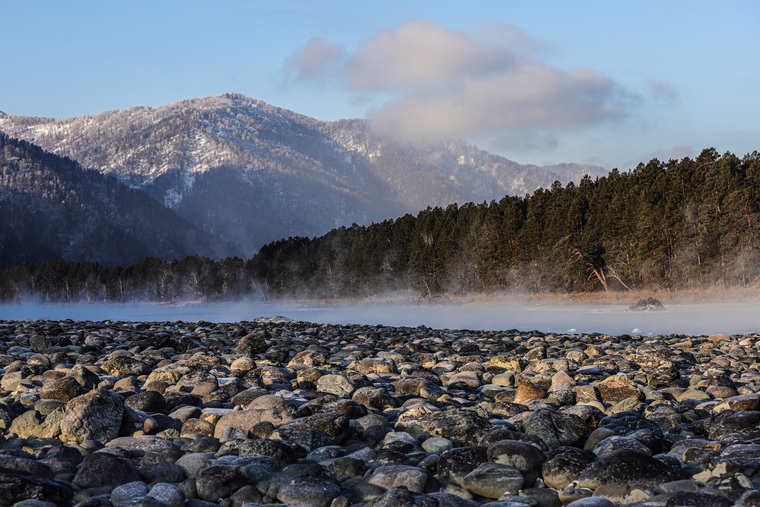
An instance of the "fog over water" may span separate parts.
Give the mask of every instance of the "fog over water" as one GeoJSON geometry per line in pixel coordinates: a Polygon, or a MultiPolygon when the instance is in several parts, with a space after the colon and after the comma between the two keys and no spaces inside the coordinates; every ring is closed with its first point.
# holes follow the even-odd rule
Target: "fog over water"
{"type": "Polygon", "coordinates": [[[251,320],[260,317],[283,316],[291,319],[320,323],[347,324],[378,324],[415,327],[421,325],[434,328],[503,330],[516,329],[523,331],[537,330],[553,333],[587,333],[651,335],[678,333],[693,335],[721,333],[732,334],[760,333],[760,302],[666,304],[666,311],[639,312],[627,311],[627,305],[616,303],[529,304],[512,301],[482,303],[455,303],[442,306],[422,306],[400,303],[370,303],[347,305],[301,304],[234,303],[161,305],[144,303],[136,304],[22,304],[0,305],[0,320],[34,320],[39,319],[60,320],[185,321],[237,322],[251,320]]]}

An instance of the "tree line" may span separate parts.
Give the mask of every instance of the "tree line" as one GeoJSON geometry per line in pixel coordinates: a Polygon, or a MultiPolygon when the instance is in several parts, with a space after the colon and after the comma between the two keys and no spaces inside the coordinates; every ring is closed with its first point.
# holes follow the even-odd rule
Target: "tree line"
{"type": "Polygon", "coordinates": [[[654,159],[627,172],[614,171],[594,180],[586,176],[577,184],[556,184],[523,197],[507,196],[497,202],[436,207],[367,226],[342,227],[316,238],[291,237],[265,245],[250,259],[228,258],[217,262],[197,255],[170,262],[148,257],[129,267],[108,267],[92,263],[26,263],[0,272],[0,299],[13,300],[34,296],[47,300],[104,300],[113,301],[235,298],[254,294],[268,298],[304,297],[311,298],[365,297],[393,292],[416,296],[479,293],[513,290],[557,292],[612,291],[635,289],[674,290],[756,286],[760,280],[760,154],[756,151],[741,158],[728,152],[721,156],[711,147],[697,157],[665,162],[654,159]]]}

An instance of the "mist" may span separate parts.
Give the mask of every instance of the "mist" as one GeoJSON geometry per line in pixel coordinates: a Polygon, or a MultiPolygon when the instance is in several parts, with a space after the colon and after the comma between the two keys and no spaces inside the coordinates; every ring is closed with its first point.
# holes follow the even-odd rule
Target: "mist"
{"type": "Polygon", "coordinates": [[[134,304],[51,304],[29,303],[0,305],[0,320],[45,320],[134,321],[190,321],[231,322],[246,321],[261,317],[283,316],[290,319],[317,323],[382,325],[415,327],[422,325],[436,329],[537,330],[549,333],[600,333],[614,336],[624,334],[649,336],[668,334],[705,335],[720,333],[731,334],[760,333],[760,301],[666,304],[666,311],[642,312],[627,311],[627,305],[619,303],[528,303],[510,300],[481,303],[455,303],[439,306],[430,306],[399,303],[372,303],[337,305],[327,304],[275,304],[243,302],[208,304],[191,303],[171,305],[142,303],[134,304]]]}

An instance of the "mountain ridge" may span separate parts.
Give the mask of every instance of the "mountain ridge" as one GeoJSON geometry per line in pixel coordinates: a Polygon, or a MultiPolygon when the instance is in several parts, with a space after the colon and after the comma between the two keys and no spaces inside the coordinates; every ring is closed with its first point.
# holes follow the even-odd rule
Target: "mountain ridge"
{"type": "Polygon", "coordinates": [[[418,211],[429,206],[497,200],[506,194],[525,195],[555,182],[579,181],[584,174],[603,175],[606,171],[593,165],[541,166],[519,164],[471,145],[452,143],[423,147],[375,135],[367,121],[358,119],[322,121],[239,94],[223,94],[210,97],[186,99],[160,107],[139,106],[64,119],[12,116],[0,116],[0,130],[80,162],[84,166],[115,176],[128,185],[142,190],[196,226],[234,244],[236,249],[251,255],[265,243],[290,236],[316,236],[340,225],[365,224],[418,211]]]}

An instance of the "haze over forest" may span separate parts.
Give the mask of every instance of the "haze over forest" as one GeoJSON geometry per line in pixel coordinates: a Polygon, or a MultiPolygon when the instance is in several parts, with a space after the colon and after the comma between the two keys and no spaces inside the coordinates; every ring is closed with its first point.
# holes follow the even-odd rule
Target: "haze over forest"
{"type": "MultiPolygon", "coordinates": [[[[179,239],[203,239],[206,249],[225,244],[152,200],[141,190],[131,189],[115,178],[84,170],[71,160],[53,155],[25,142],[2,137],[3,207],[10,219],[3,223],[4,258],[53,252],[52,258],[33,263],[26,259],[0,273],[0,299],[20,300],[31,295],[50,301],[93,300],[113,301],[202,299],[207,300],[247,297],[320,299],[374,297],[388,293],[432,297],[513,290],[564,293],[637,289],[658,290],[752,287],[760,280],[760,253],[757,240],[760,221],[760,155],[756,152],[740,157],[706,148],[699,157],[664,162],[654,159],[627,172],[615,170],[602,177],[585,176],[578,182],[556,183],[523,196],[507,196],[489,202],[441,205],[367,225],[340,226],[319,237],[288,237],[267,244],[251,257],[228,256],[220,260],[193,253],[179,260],[159,248],[168,231],[176,236],[173,247],[198,248],[179,239]],[[152,233],[158,239],[145,242],[160,252],[131,264],[101,264],[89,259],[55,259],[56,242],[44,243],[43,238],[53,238],[72,255],[102,255],[102,244],[124,256],[119,240],[134,249],[152,233]],[[49,214],[62,221],[45,236],[29,234],[34,222],[50,223],[49,214]],[[134,210],[153,212],[153,220],[147,220],[134,210]],[[160,212],[166,215],[166,230],[161,229],[160,212]],[[89,229],[74,228],[84,222],[92,225],[89,229]]],[[[150,176],[138,181],[130,172],[121,180],[142,188],[154,180],[150,176]]],[[[13,119],[24,126],[38,121],[13,119]]]]}

